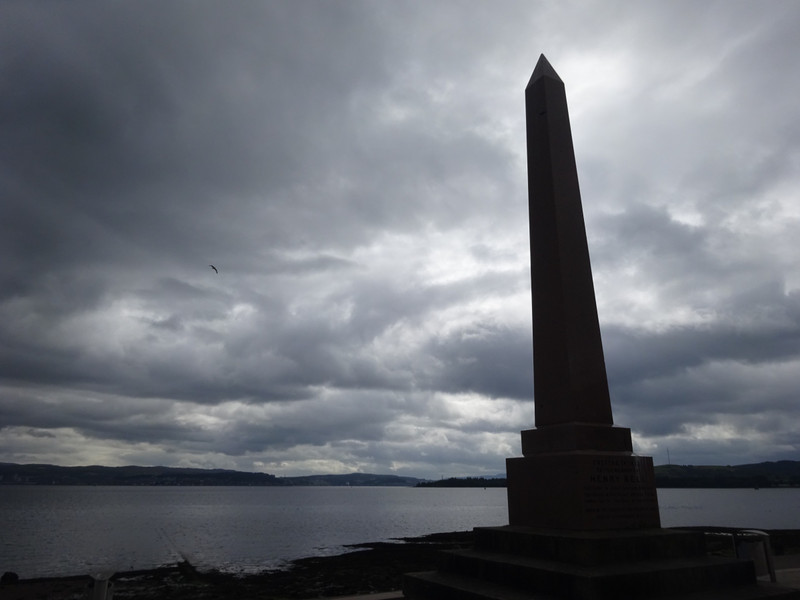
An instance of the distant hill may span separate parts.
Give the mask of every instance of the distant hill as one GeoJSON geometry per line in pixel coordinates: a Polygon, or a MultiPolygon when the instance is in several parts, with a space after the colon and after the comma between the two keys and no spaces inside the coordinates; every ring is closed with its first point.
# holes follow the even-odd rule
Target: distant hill
{"type": "Polygon", "coordinates": [[[343,475],[316,475],[297,477],[290,477],[278,478],[282,485],[305,486],[413,486],[423,480],[416,478],[391,475],[382,475],[358,473],[343,475]]]}
{"type": "Polygon", "coordinates": [[[491,477],[476,477],[452,478],[430,481],[423,481],[416,484],[416,487],[448,487],[467,488],[482,487],[486,488],[491,487],[506,487],[506,477],[501,477],[493,476],[491,477]]]}
{"type": "Polygon", "coordinates": [[[297,477],[277,477],[272,474],[244,472],[234,470],[128,466],[120,467],[93,466],[65,467],[43,464],[26,464],[0,463],[0,485],[16,484],[37,485],[118,485],[151,486],[379,486],[413,486],[421,480],[417,478],[357,473],[346,475],[317,475],[297,477]]]}
{"type": "MultiPolygon", "coordinates": [[[[737,488],[800,487],[800,461],[778,461],[734,466],[699,466],[663,465],[655,467],[655,479],[657,488],[737,488]]],[[[504,478],[496,478],[466,477],[420,482],[417,487],[504,487],[508,484],[504,478]]]]}
{"type": "Polygon", "coordinates": [[[655,467],[656,487],[669,488],[697,488],[701,487],[716,488],[796,487],[800,486],[800,461],[792,461],[766,462],[733,466],[700,466],[678,465],[662,465],[655,467]]]}

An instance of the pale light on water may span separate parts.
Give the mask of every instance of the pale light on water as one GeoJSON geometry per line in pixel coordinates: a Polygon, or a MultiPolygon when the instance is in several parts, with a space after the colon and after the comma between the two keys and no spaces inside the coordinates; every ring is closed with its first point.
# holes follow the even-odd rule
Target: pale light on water
{"type": "Polygon", "coordinates": [[[287,561],[306,556],[342,553],[345,545],[446,531],[467,530],[479,525],[502,525],[507,521],[504,489],[444,489],[357,487],[129,487],[7,486],[0,488],[0,571],[12,570],[25,577],[86,573],[98,570],[124,570],[149,568],[187,558],[195,567],[250,572],[279,567],[287,561]]]}
{"type": "Polygon", "coordinates": [[[662,527],[699,526],[715,526],[762,529],[800,529],[800,513],[797,508],[800,504],[800,488],[770,488],[762,489],[658,489],[658,495],[662,527]]]}
{"type": "MultiPolygon", "coordinates": [[[[279,567],[287,561],[305,556],[335,554],[346,550],[345,545],[504,524],[508,523],[505,489],[332,487],[97,487],[4,486],[0,488],[0,571],[13,570],[23,577],[76,574],[149,568],[187,558],[195,566],[235,572],[250,572],[279,567]]],[[[800,489],[726,490],[666,490],[658,490],[663,526],[713,525],[768,529],[773,528],[800,529],[800,489]]]]}

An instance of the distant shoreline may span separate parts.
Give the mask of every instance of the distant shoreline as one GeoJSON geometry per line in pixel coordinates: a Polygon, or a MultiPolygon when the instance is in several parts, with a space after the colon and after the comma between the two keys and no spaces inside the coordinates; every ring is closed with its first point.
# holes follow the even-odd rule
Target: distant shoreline
{"type": "MultiPolygon", "coordinates": [[[[731,466],[660,465],[655,467],[655,484],[658,489],[739,489],[782,488],[800,488],[800,461],[778,461],[745,465],[731,466]]],[[[451,478],[434,481],[419,482],[416,487],[506,487],[506,478],[467,477],[465,478],[451,478]]]]}
{"type": "Polygon", "coordinates": [[[411,487],[423,480],[418,478],[389,475],[359,473],[282,477],[260,472],[246,472],[222,469],[202,469],[188,468],[125,466],[121,467],[89,466],[65,467],[46,464],[28,464],[0,463],[0,485],[41,485],[142,486],[241,486],[245,487],[354,486],[411,487]]]}
{"type": "MultiPolygon", "coordinates": [[[[451,478],[432,481],[406,476],[360,473],[280,477],[265,473],[215,469],[128,466],[120,467],[91,466],[65,467],[55,465],[0,463],[0,485],[100,485],[123,486],[239,486],[286,487],[305,486],[404,487],[507,487],[504,477],[471,477],[451,478]]],[[[800,488],[800,461],[785,460],[733,466],[660,465],[655,467],[656,488],[800,488]]]]}
{"type": "MultiPolygon", "coordinates": [[[[795,489],[800,487],[800,483],[791,483],[772,484],[768,482],[761,485],[753,485],[748,481],[733,480],[729,481],[720,481],[712,479],[699,478],[686,481],[662,481],[656,480],[656,489],[784,489],[795,489]]],[[[413,487],[428,488],[507,488],[507,479],[498,479],[482,480],[478,478],[466,478],[462,479],[443,480],[430,482],[422,482],[413,487]]]]}

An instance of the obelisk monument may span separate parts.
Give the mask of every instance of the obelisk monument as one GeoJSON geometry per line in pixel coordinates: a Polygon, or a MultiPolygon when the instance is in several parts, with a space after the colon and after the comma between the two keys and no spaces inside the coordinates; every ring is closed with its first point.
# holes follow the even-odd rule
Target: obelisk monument
{"type": "Polygon", "coordinates": [[[511,600],[558,597],[567,600],[602,600],[670,598],[800,598],[800,591],[758,582],[752,560],[708,555],[703,530],[661,529],[651,458],[633,455],[629,428],[614,427],[564,86],[546,59],[541,56],[526,89],[530,221],[534,328],[535,429],[522,432],[523,457],[507,459],[509,525],[474,528],[474,547],[445,551],[438,570],[405,575],[402,589],[407,600],[511,600]]]}
{"type": "Polygon", "coordinates": [[[633,455],[630,430],[614,426],[575,159],[564,84],[542,54],[525,91],[528,157],[534,361],[535,429],[522,432],[522,458],[507,458],[509,516],[510,524],[562,529],[595,530],[658,528],[660,523],[651,458],[633,455]]]}

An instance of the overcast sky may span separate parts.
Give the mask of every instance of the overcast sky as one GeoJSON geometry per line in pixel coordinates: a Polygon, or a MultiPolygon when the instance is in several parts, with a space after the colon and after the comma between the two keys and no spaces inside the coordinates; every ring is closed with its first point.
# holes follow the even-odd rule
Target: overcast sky
{"type": "Polygon", "coordinates": [[[433,478],[502,473],[506,457],[521,455],[519,431],[534,426],[524,89],[541,52],[566,83],[615,420],[633,430],[635,451],[678,464],[735,464],[800,457],[800,41],[800,3],[715,1],[408,1],[387,2],[3,2],[0,14],[0,462],[219,467],[286,475],[363,471],[433,478]]]}

